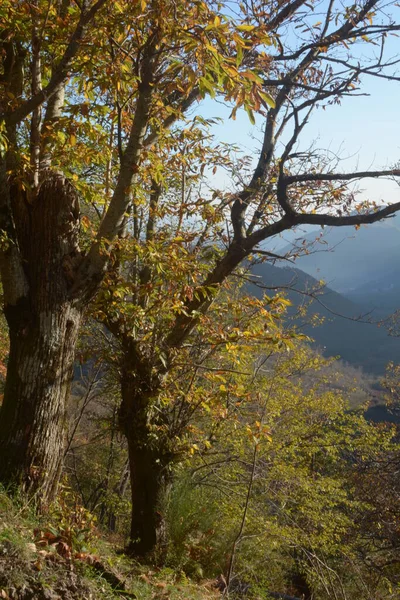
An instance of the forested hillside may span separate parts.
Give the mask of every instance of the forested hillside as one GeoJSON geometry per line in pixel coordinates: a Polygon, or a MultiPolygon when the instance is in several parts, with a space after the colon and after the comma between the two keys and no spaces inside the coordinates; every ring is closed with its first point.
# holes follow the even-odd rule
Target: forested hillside
{"type": "MultiPolygon", "coordinates": [[[[398,93],[400,61],[394,44],[400,28],[398,3],[375,0],[339,1],[270,0],[235,2],[191,0],[2,0],[0,7],[0,265],[2,309],[0,315],[0,599],[77,600],[83,598],[305,600],[393,600],[400,597],[399,342],[396,333],[397,287],[394,257],[400,244],[395,216],[400,209],[398,155],[383,164],[355,167],[325,142],[310,141],[306,133],[313,121],[332,118],[345,103],[359,110],[361,100],[384,85],[398,93]],[[357,246],[333,243],[325,274],[320,253],[312,254],[308,232],[353,231],[357,246]],[[378,202],[366,198],[371,181],[391,182],[390,194],[378,202]],[[239,142],[244,118],[251,131],[251,148],[239,142]],[[379,294],[387,297],[376,313],[368,314],[379,294]],[[295,248],[275,247],[286,236],[295,241],[295,248]],[[371,418],[371,403],[379,406],[379,419],[371,418]]],[[[379,92],[375,105],[384,111],[379,92]]]]}

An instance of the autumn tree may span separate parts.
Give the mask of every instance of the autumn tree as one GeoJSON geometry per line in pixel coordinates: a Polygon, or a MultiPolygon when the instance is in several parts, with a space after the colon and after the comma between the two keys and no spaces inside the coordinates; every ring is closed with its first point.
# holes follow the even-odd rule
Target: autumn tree
{"type": "MultiPolygon", "coordinates": [[[[120,423],[129,445],[133,510],[131,532],[131,549],[137,554],[145,554],[154,548],[160,523],[159,500],[163,493],[165,474],[174,458],[170,439],[154,433],[161,430],[168,414],[163,387],[178,363],[199,359],[201,344],[213,345],[213,335],[208,341],[204,323],[218,291],[223,289],[239,265],[254,254],[277,258],[259,247],[266,239],[301,224],[346,226],[374,222],[398,210],[398,203],[381,209],[355,200],[349,186],[359,179],[370,177],[399,176],[398,170],[339,173],[318,154],[301,150],[301,134],[316,107],[329,105],[359,92],[361,73],[396,79],[386,68],[382,53],[360,65],[358,54],[370,40],[382,48],[383,37],[398,26],[390,22],[376,22],[378,5],[368,3],[342,12],[333,4],[328,7],[322,22],[311,28],[312,9],[303,3],[284,4],[274,20],[263,5],[242,8],[245,22],[236,27],[242,34],[239,56],[232,57],[217,79],[208,80],[210,95],[219,95],[220,83],[227,71],[233,83],[241,76],[237,65],[243,65],[251,88],[242,87],[233,104],[232,119],[242,106],[253,121],[255,111],[265,118],[263,139],[254,171],[244,160],[236,161],[226,147],[213,140],[206,120],[196,115],[161,137],[147,155],[133,190],[132,214],[115,247],[105,285],[96,305],[97,316],[119,342],[117,358],[122,397],[120,423]],[[225,168],[231,175],[238,191],[231,193],[217,189],[210,181],[217,168],[225,168]],[[286,28],[302,29],[302,36],[285,36],[286,28]],[[185,354],[188,348],[195,348],[192,356],[185,354]]],[[[223,14],[207,26],[209,31],[218,30],[233,17],[223,14]]],[[[179,394],[177,389],[169,401],[173,407],[179,394]]],[[[231,341],[228,336],[219,342],[229,345],[231,341]]],[[[212,318],[218,323],[218,314],[213,311],[212,318]]],[[[227,100],[233,100],[232,95],[225,93],[227,100]]]]}
{"type": "MultiPolygon", "coordinates": [[[[199,97],[222,95],[237,108],[245,108],[253,122],[255,112],[265,116],[264,137],[256,168],[244,186],[234,194],[221,194],[193,205],[193,218],[203,224],[187,252],[205,268],[203,279],[184,292],[151,356],[143,330],[122,326],[125,354],[121,364],[122,392],[121,423],[129,441],[134,475],[137,445],[131,424],[145,423],[144,416],[176,349],[182,346],[212,302],[217,290],[238,265],[264,240],[299,224],[355,225],[374,222],[397,211],[399,203],[377,210],[360,205],[360,214],[350,215],[346,184],[362,177],[396,175],[397,171],[335,173],[312,158],[306,162],[294,148],[314,106],[355,93],[362,73],[385,77],[393,63],[386,63],[383,40],[389,32],[398,28],[378,0],[369,0],[344,7],[330,1],[320,24],[313,23],[313,5],[302,1],[227,5],[202,2],[90,1],[5,0],[0,7],[1,39],[1,271],[4,293],[4,309],[10,333],[10,352],[0,426],[0,480],[7,485],[16,480],[32,491],[39,490],[43,504],[54,494],[60,472],[64,443],[65,400],[68,393],[77,335],[83,312],[95,294],[108,267],[115,240],[133,231],[136,277],[142,280],[140,292],[144,305],[149,276],[142,255],[153,235],[163,230],[163,218],[157,211],[160,197],[167,198],[161,156],[169,150],[174,153],[176,133],[167,133],[175,123],[178,130],[184,113],[199,97]],[[229,222],[218,251],[202,258],[198,255],[210,226],[219,220],[229,222]],[[371,42],[381,46],[375,57],[361,59],[356,50],[371,42]],[[278,145],[284,128],[293,131],[281,154],[278,145]]],[[[189,215],[184,200],[178,210],[178,219],[189,215]]],[[[122,262],[113,257],[114,267],[122,262]]]]}
{"type": "MultiPolygon", "coordinates": [[[[121,231],[132,202],[131,186],[154,143],[200,95],[210,90],[212,83],[237,47],[245,42],[235,23],[228,21],[217,28],[219,16],[207,3],[107,2],[38,1],[3,2],[0,9],[1,43],[1,264],[5,313],[10,333],[10,351],[0,429],[1,466],[0,479],[3,483],[22,482],[27,489],[38,490],[43,503],[54,494],[60,472],[64,443],[65,400],[68,394],[77,335],[83,311],[102,280],[113,241],[121,231]],[[103,211],[94,238],[80,237],[81,200],[103,211]]],[[[252,86],[245,72],[234,85],[227,74],[219,84],[235,97],[242,85],[252,86]]]]}
{"type": "Polygon", "coordinates": [[[171,532],[177,549],[170,549],[173,556],[190,570],[196,560],[204,569],[225,574],[224,584],[234,593],[238,583],[257,585],[259,590],[276,590],[297,597],[344,598],[364,594],[371,597],[392,598],[383,576],[392,575],[392,583],[396,584],[393,556],[398,539],[394,537],[395,507],[390,502],[390,521],[377,511],[379,497],[383,507],[382,482],[387,478],[377,470],[389,465],[395,451],[393,430],[367,422],[362,414],[348,409],[348,390],[335,390],[334,362],[330,364],[304,344],[295,342],[289,351],[271,353],[267,344],[258,358],[251,351],[243,354],[240,373],[227,373],[225,415],[217,421],[206,411],[197,423],[212,433],[212,444],[208,448],[200,443],[193,460],[183,468],[170,505],[171,532]]]}
{"type": "MultiPolygon", "coordinates": [[[[165,509],[176,466],[191,455],[197,446],[191,442],[202,412],[212,413],[217,421],[225,412],[226,381],[229,374],[241,370],[240,357],[251,349],[255,355],[264,343],[272,354],[283,346],[290,346],[294,334],[281,323],[288,301],[282,298],[250,298],[229,286],[215,300],[208,312],[200,317],[196,329],[183,347],[175,350],[172,361],[159,350],[158,341],[168,327],[172,313],[179,309],[182,299],[182,288],[190,293],[185,269],[185,256],[173,243],[161,258],[154,245],[151,249],[155,254],[154,272],[151,279],[153,293],[148,296],[148,304],[141,309],[128,296],[136,294],[134,286],[106,278],[105,288],[99,295],[94,307],[97,318],[113,335],[96,335],[99,342],[95,352],[108,366],[108,376],[119,384],[121,392],[121,405],[119,413],[119,426],[125,434],[128,445],[131,482],[131,525],[129,550],[137,555],[144,556],[155,550],[160,561],[169,542],[165,521],[165,509]],[[135,418],[127,422],[123,410],[123,401],[132,394],[133,384],[123,368],[131,358],[126,346],[126,338],[117,327],[123,323],[142,332],[142,345],[146,344],[149,354],[149,376],[154,385],[144,403],[137,407],[135,418]],[[118,297],[121,289],[125,290],[125,301],[121,309],[112,299],[118,297]]],[[[199,446],[209,443],[205,433],[199,446]]],[[[192,269],[190,273],[194,277],[196,272],[192,269]]],[[[91,337],[91,353],[94,347],[91,337]]]]}

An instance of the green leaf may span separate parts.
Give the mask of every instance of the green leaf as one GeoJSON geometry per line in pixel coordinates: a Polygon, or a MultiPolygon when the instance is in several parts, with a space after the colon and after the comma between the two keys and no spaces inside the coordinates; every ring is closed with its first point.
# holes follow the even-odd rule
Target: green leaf
{"type": "Polygon", "coordinates": [[[272,108],[275,108],[276,104],[274,98],[268,93],[264,91],[259,91],[259,95],[266,103],[266,104],[272,108]]]}
{"type": "Polygon", "coordinates": [[[255,119],[254,114],[251,108],[247,106],[245,106],[246,114],[247,112],[250,121],[252,125],[255,125],[255,119]]]}
{"type": "Polygon", "coordinates": [[[215,96],[215,89],[212,83],[205,77],[201,77],[199,80],[199,85],[200,93],[204,96],[207,92],[213,99],[215,96]]]}

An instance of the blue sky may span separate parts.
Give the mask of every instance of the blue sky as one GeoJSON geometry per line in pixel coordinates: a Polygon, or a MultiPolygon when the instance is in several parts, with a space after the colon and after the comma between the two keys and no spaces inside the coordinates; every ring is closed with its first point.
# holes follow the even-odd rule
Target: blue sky
{"type": "MultiPolygon", "coordinates": [[[[318,109],[311,115],[310,122],[303,131],[300,148],[305,150],[314,140],[319,148],[326,148],[339,153],[344,159],[339,168],[343,171],[391,168],[400,161],[400,82],[389,81],[369,76],[363,76],[362,91],[370,95],[342,99],[341,105],[318,109]]],[[[256,156],[260,143],[263,120],[257,117],[257,126],[251,125],[247,116],[242,110],[238,112],[236,121],[229,120],[230,108],[212,100],[206,100],[199,112],[206,117],[216,116],[223,118],[224,123],[213,128],[214,132],[220,140],[240,146],[247,154],[256,156]]],[[[363,181],[361,187],[365,192],[364,199],[369,199],[381,203],[392,203],[400,200],[400,188],[395,182],[369,179],[363,181]]],[[[393,56],[400,51],[400,37],[387,37],[386,48],[387,56],[393,56]]],[[[217,185],[228,184],[228,180],[219,175],[217,185]]]]}

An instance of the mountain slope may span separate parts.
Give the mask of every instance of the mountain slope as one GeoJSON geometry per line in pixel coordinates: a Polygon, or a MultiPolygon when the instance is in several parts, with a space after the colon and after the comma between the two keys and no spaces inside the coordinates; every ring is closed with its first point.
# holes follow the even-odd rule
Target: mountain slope
{"type": "Polygon", "coordinates": [[[295,253],[297,248],[303,247],[302,241],[305,240],[310,252],[308,255],[299,256],[296,260],[296,267],[318,279],[324,279],[330,287],[342,293],[348,293],[370,281],[384,277],[388,278],[395,267],[400,253],[400,236],[399,217],[368,226],[363,226],[357,231],[352,227],[330,228],[316,230],[303,236],[299,233],[297,243],[291,242],[283,248],[281,252],[295,253]],[[313,244],[320,234],[323,235],[313,244]]]}
{"type": "Polygon", "coordinates": [[[382,273],[378,277],[364,283],[347,293],[346,296],[352,301],[367,307],[369,309],[381,314],[390,314],[400,309],[400,267],[397,266],[389,271],[382,273]]]}
{"type": "Polygon", "coordinates": [[[264,293],[270,295],[281,292],[272,289],[268,290],[261,289],[256,283],[272,288],[277,285],[288,296],[292,303],[292,307],[289,312],[295,319],[297,326],[301,327],[301,331],[313,338],[317,346],[321,347],[325,355],[332,356],[338,355],[344,360],[354,365],[361,366],[368,372],[375,373],[383,373],[386,365],[390,360],[400,361],[400,339],[389,337],[387,333],[382,327],[366,322],[367,317],[361,318],[363,314],[363,308],[358,304],[327,287],[321,289],[319,282],[299,269],[275,267],[268,263],[263,263],[252,267],[254,283],[249,283],[248,288],[249,292],[259,297],[264,293]],[[311,294],[316,297],[307,308],[307,317],[296,318],[295,314],[298,308],[309,302],[311,294]],[[317,327],[310,326],[309,322],[314,313],[325,320],[317,327]]]}

